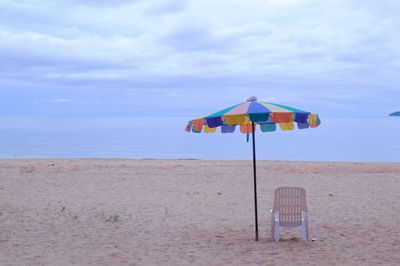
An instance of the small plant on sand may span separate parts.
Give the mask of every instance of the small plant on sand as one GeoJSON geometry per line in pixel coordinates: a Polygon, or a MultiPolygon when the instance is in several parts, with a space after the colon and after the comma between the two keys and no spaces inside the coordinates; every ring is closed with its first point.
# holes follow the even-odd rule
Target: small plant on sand
{"type": "Polygon", "coordinates": [[[121,222],[120,216],[118,215],[110,215],[109,218],[108,218],[104,221],[113,223],[117,222],[121,222]]]}

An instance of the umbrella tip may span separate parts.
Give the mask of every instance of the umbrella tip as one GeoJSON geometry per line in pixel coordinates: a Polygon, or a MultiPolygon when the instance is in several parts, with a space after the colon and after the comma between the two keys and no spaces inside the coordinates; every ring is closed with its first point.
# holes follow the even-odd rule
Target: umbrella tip
{"type": "Polygon", "coordinates": [[[249,102],[253,101],[257,101],[257,97],[253,96],[252,96],[246,100],[249,102]]]}

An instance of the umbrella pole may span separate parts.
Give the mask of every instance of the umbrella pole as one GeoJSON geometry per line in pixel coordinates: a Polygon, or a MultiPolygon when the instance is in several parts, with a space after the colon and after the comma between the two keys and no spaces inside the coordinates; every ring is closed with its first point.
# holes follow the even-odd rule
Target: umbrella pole
{"type": "Polygon", "coordinates": [[[255,241],[258,241],[259,239],[258,226],[258,220],[257,201],[257,194],[256,175],[256,162],[255,143],[255,125],[253,121],[252,124],[252,135],[253,153],[253,165],[254,183],[254,194],[255,212],[255,241]]]}

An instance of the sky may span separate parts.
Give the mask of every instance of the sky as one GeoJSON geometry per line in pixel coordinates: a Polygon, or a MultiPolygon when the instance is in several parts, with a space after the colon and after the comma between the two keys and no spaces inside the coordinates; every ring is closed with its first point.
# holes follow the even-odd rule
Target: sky
{"type": "Polygon", "coordinates": [[[396,0],[375,1],[371,0],[135,0],[57,0],[0,0],[0,115],[122,115],[145,116],[179,116],[195,118],[244,101],[253,94],[261,100],[290,106],[325,116],[385,116],[394,111],[400,111],[400,2],[396,0]]]}

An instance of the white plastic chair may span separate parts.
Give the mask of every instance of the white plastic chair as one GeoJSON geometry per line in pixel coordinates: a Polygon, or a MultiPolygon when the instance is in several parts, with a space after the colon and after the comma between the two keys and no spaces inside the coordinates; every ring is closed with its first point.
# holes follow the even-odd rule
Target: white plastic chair
{"type": "Polygon", "coordinates": [[[271,236],[274,241],[278,242],[280,237],[280,226],[285,227],[294,227],[301,226],[304,241],[308,241],[309,237],[308,220],[308,212],[306,200],[306,192],[304,188],[298,187],[280,187],[275,190],[274,207],[270,210],[271,216],[271,236]]]}

